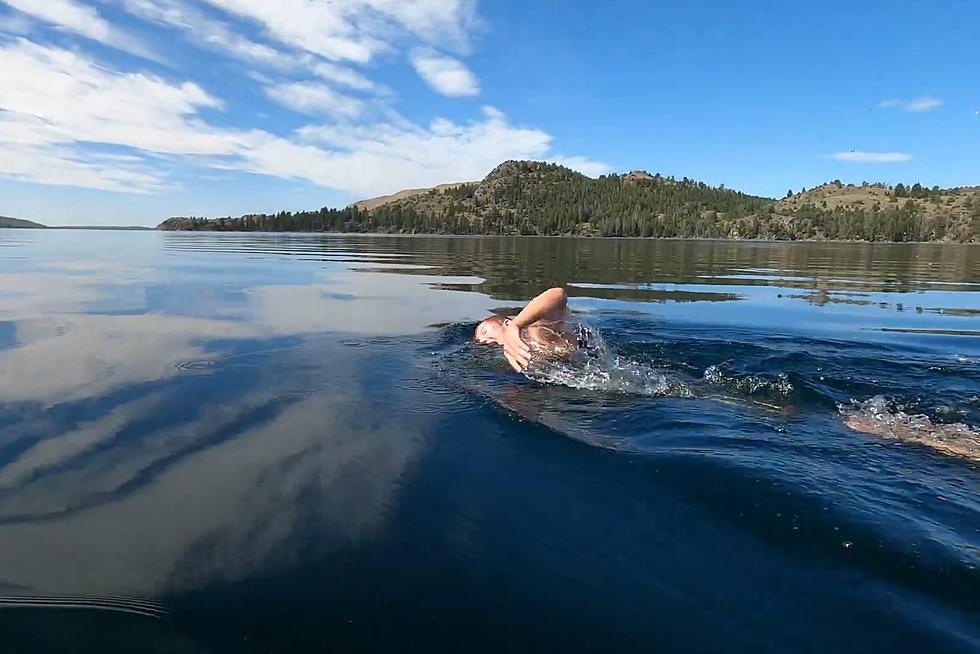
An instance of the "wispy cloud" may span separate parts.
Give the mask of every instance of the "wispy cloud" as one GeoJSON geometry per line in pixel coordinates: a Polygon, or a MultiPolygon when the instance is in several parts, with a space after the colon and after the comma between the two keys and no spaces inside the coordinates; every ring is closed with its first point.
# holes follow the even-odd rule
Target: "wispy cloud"
{"type": "Polygon", "coordinates": [[[911,154],[899,152],[878,152],[856,151],[850,151],[848,152],[840,152],[829,155],[832,159],[840,161],[862,163],[898,163],[910,161],[914,158],[911,154]]]}
{"type": "Polygon", "coordinates": [[[592,176],[609,171],[609,165],[584,157],[554,153],[548,131],[512,123],[504,112],[487,106],[471,120],[435,118],[425,125],[400,116],[393,92],[373,76],[381,63],[407,56],[420,77],[437,92],[448,97],[478,96],[480,82],[463,61],[476,20],[474,0],[308,2],[299,0],[101,0],[136,21],[135,31],[150,27],[168,32],[165,42],[209,50],[238,66],[242,80],[290,111],[310,117],[301,129],[283,128],[298,116],[259,128],[241,123],[241,109],[193,81],[193,71],[178,73],[167,66],[167,78],[145,72],[146,61],[132,60],[111,64],[88,53],[85,41],[64,47],[46,42],[51,26],[75,36],[125,49],[130,36],[84,0],[0,0],[17,10],[5,17],[28,38],[15,38],[9,29],[0,51],[0,176],[33,183],[147,194],[173,191],[186,171],[225,170],[304,180],[316,185],[364,197],[453,180],[478,179],[505,159],[544,159],[563,163],[592,176]]]}
{"type": "Polygon", "coordinates": [[[921,97],[910,99],[890,99],[882,101],[879,105],[880,108],[894,108],[909,112],[921,113],[937,109],[944,104],[942,99],[930,96],[921,96],[921,97]]]}
{"type": "Polygon", "coordinates": [[[343,118],[355,118],[361,114],[365,104],[357,99],[338,92],[325,85],[315,82],[292,82],[267,86],[265,90],[270,99],[298,112],[313,115],[325,115],[343,118]]]}
{"type": "MultiPolygon", "coordinates": [[[[550,135],[543,130],[513,125],[503,112],[487,107],[475,121],[457,122],[436,118],[426,128],[393,114],[387,122],[355,123],[361,102],[314,82],[286,83],[270,86],[269,94],[301,111],[340,117],[344,120],[311,125],[285,136],[262,130],[221,127],[207,121],[205,110],[222,110],[224,103],[193,82],[174,82],[147,74],[116,70],[83,54],[22,39],[0,44],[0,87],[6,90],[0,97],[0,175],[33,182],[142,193],[155,193],[173,184],[167,163],[180,163],[182,168],[215,168],[306,180],[314,184],[363,196],[380,194],[414,186],[425,186],[449,180],[480,178],[503,159],[552,158],[550,135]],[[122,149],[123,156],[92,153],[95,147],[122,149]]],[[[608,169],[604,164],[577,156],[563,160],[590,174],[608,169]]]]}
{"type": "Polygon", "coordinates": [[[214,7],[259,25],[267,37],[290,48],[311,53],[333,61],[368,63],[378,54],[395,50],[395,41],[409,37],[430,44],[446,43],[458,50],[467,48],[469,31],[475,23],[475,3],[470,0],[428,0],[421,2],[382,0],[346,0],[342,2],[312,2],[304,0],[203,0],[214,7]]]}
{"type": "MultiPolygon", "coordinates": [[[[364,125],[310,125],[299,130],[296,136],[305,143],[318,146],[314,150],[294,151],[287,159],[301,171],[312,171],[329,179],[328,185],[364,196],[375,195],[410,187],[429,186],[449,180],[468,180],[481,178],[502,161],[509,159],[551,159],[551,136],[543,130],[518,126],[511,123],[505,114],[491,107],[484,107],[481,118],[462,124],[437,117],[426,128],[404,121],[364,125]]],[[[567,160],[571,165],[588,173],[609,168],[606,164],[583,158],[567,160]]]]}
{"type": "Polygon", "coordinates": [[[381,86],[351,68],[321,60],[312,61],[308,59],[303,62],[313,75],[324,80],[332,82],[356,91],[383,93],[386,92],[381,86]]]}
{"type": "Polygon", "coordinates": [[[122,146],[145,152],[168,154],[218,155],[233,151],[228,139],[194,118],[200,108],[221,109],[222,102],[191,82],[172,84],[150,75],[115,73],[80,54],[64,49],[39,45],[23,38],[0,46],[0,87],[6,89],[0,98],[0,174],[34,182],[133,192],[154,192],[165,186],[164,176],[141,157],[132,162],[91,153],[90,144],[122,146]]]}
{"type": "MultiPolygon", "coordinates": [[[[160,58],[144,47],[129,35],[119,30],[102,17],[95,8],[81,3],[76,0],[0,0],[3,3],[34,19],[54,26],[59,29],[85,37],[142,57],[156,60],[160,58]]],[[[22,33],[26,31],[23,25],[17,32],[22,33]]]]}
{"type": "Polygon", "coordinates": [[[197,7],[184,0],[112,0],[133,16],[155,24],[182,32],[187,41],[197,46],[203,46],[219,54],[265,69],[292,76],[311,76],[357,91],[368,93],[384,93],[385,89],[352,68],[332,62],[311,54],[271,45],[242,35],[228,22],[208,16],[197,7]]]}
{"type": "Polygon", "coordinates": [[[613,169],[608,163],[589,159],[584,157],[576,156],[572,156],[556,155],[547,159],[547,161],[570,168],[591,177],[597,177],[601,175],[610,173],[613,169]]]}
{"type": "Polygon", "coordinates": [[[291,58],[271,47],[244,37],[237,33],[227,23],[207,17],[197,8],[182,0],[112,0],[133,16],[164,26],[180,30],[196,44],[204,46],[227,55],[266,65],[284,67],[293,65],[291,58]]]}
{"type": "Polygon", "coordinates": [[[108,41],[114,29],[99,13],[95,8],[81,4],[72,0],[3,0],[3,2],[17,10],[41,20],[98,41],[108,41]]]}
{"type": "Polygon", "coordinates": [[[480,94],[480,87],[476,77],[462,62],[454,58],[430,49],[418,49],[411,54],[411,62],[416,71],[426,82],[429,86],[442,95],[453,97],[464,96],[474,96],[480,94]]]}

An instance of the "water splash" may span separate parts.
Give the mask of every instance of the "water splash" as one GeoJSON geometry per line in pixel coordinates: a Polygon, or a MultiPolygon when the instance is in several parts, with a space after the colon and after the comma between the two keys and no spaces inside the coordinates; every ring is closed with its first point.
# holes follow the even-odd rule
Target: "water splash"
{"type": "Polygon", "coordinates": [[[713,364],[706,369],[703,376],[704,381],[713,386],[718,386],[749,395],[764,394],[772,394],[787,397],[793,393],[794,387],[785,373],[780,373],[774,378],[769,378],[757,375],[740,376],[723,371],[719,364],[713,364]]]}
{"type": "Polygon", "coordinates": [[[633,360],[613,352],[596,328],[580,323],[572,323],[572,327],[581,347],[568,357],[560,358],[551,357],[541,351],[532,351],[532,361],[525,374],[530,379],[539,383],[563,385],[571,388],[604,391],[646,396],[695,397],[688,384],[670,373],[668,369],[633,360]]]}
{"type": "Polygon", "coordinates": [[[846,425],[851,429],[887,438],[924,445],[942,453],[964,457],[980,463],[980,432],[964,423],[937,423],[927,415],[906,412],[906,406],[879,395],[862,402],[853,401],[848,405],[839,405],[839,409],[846,425]]]}

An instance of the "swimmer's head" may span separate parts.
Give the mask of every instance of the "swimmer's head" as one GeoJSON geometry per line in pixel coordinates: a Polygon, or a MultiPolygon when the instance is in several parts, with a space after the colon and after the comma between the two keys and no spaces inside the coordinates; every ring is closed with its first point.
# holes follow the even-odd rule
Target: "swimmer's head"
{"type": "Polygon", "coordinates": [[[477,326],[474,336],[474,341],[483,344],[491,344],[502,345],[504,329],[507,320],[501,316],[494,316],[487,318],[477,326]]]}

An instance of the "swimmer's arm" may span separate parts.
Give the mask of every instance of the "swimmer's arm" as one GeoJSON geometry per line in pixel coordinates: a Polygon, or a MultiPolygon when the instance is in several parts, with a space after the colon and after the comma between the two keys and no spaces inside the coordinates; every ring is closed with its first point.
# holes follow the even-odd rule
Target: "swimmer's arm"
{"type": "Polygon", "coordinates": [[[549,289],[535,297],[510,323],[521,329],[539,321],[557,321],[564,318],[567,302],[567,296],[563,288],[558,287],[549,289]]]}
{"type": "Polygon", "coordinates": [[[567,296],[564,290],[556,287],[543,292],[536,297],[512,320],[508,322],[504,332],[504,350],[505,356],[513,369],[518,372],[526,368],[530,361],[530,350],[527,344],[521,337],[520,330],[542,320],[556,321],[564,318],[567,302],[567,296]]]}

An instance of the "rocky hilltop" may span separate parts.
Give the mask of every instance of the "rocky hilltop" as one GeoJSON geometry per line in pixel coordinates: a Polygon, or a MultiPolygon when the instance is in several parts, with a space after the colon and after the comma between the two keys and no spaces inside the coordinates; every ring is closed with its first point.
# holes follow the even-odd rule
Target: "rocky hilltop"
{"type": "Polygon", "coordinates": [[[495,168],[480,182],[455,185],[451,188],[423,191],[379,205],[373,214],[401,214],[413,228],[416,222],[423,231],[444,231],[452,233],[647,236],[689,236],[708,235],[710,222],[726,216],[732,220],[766,211],[774,201],[686,179],[680,181],[641,171],[591,178],[563,166],[535,161],[506,161],[495,168]]]}
{"type": "Polygon", "coordinates": [[[446,184],[428,189],[414,189],[353,204],[346,208],[294,213],[262,214],[215,219],[173,218],[160,225],[161,229],[272,231],[319,231],[408,233],[564,235],[758,239],[822,239],[904,241],[933,240],[980,241],[980,192],[975,188],[941,190],[879,184],[845,185],[836,181],[776,201],[685,178],[679,180],[638,170],[593,178],[555,164],[530,161],[506,161],[478,182],[446,184]]]}

